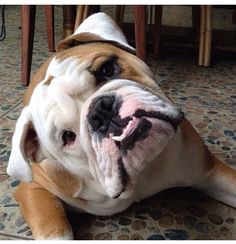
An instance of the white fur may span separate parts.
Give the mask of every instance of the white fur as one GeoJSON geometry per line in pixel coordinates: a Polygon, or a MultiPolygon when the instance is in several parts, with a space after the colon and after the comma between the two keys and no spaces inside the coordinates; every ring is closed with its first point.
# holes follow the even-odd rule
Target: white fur
{"type": "Polygon", "coordinates": [[[85,33],[89,32],[90,33],[95,34],[101,37],[105,40],[112,41],[116,42],[129,49],[132,51],[136,51],[133,47],[129,45],[126,39],[119,26],[108,16],[104,13],[98,13],[90,16],[82,22],[82,24],[78,27],[74,33],[75,34],[85,33]]]}
{"type": "MultiPolygon", "coordinates": [[[[82,171],[83,165],[75,163],[68,155],[70,153],[71,149],[64,148],[64,152],[58,155],[58,151],[62,151],[62,147],[58,145],[60,135],[55,133],[63,128],[70,130],[71,128],[75,128],[75,124],[79,127],[80,122],[79,117],[82,107],[82,101],[74,101],[73,96],[75,95],[82,94],[87,96],[94,91],[94,78],[84,68],[84,64],[73,58],[70,58],[61,62],[59,60],[53,59],[49,65],[45,79],[37,86],[33,93],[32,97],[28,106],[24,108],[17,122],[13,139],[12,148],[12,152],[10,157],[7,171],[12,177],[16,177],[24,181],[31,182],[33,178],[29,165],[29,160],[26,158],[24,150],[24,139],[29,126],[32,124],[37,128],[37,134],[41,143],[42,151],[48,156],[48,151],[50,151],[50,156],[52,160],[61,161],[66,155],[68,163],[67,166],[71,172],[78,171],[78,170],[82,171]],[[45,84],[49,76],[55,77],[49,86],[45,84]],[[45,138],[45,134],[47,134],[49,138],[45,138]]],[[[85,156],[81,148],[81,140],[78,135],[75,149],[77,158],[76,160],[80,159],[81,162],[85,161],[85,156]]],[[[79,132],[75,131],[78,134],[79,136],[79,132]]]]}
{"type": "Polygon", "coordinates": [[[28,107],[26,107],[22,110],[21,115],[17,121],[15,129],[15,132],[12,139],[12,149],[7,169],[7,173],[12,176],[19,179],[27,182],[31,182],[33,179],[33,175],[29,165],[29,160],[25,154],[24,151],[24,143],[27,131],[31,125],[31,114],[28,107]]]}

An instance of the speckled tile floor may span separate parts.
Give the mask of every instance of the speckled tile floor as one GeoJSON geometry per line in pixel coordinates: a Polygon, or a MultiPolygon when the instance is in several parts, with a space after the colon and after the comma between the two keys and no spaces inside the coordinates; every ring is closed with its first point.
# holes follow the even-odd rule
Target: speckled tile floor
{"type": "MultiPolygon", "coordinates": [[[[192,189],[182,189],[178,188],[165,191],[141,202],[134,204],[124,212],[110,217],[103,217],[88,215],[81,216],[69,213],[76,239],[131,239],[135,240],[146,239],[231,239],[236,239],[236,210],[212,199],[192,189]]],[[[192,55],[167,52],[161,61],[156,61],[149,57],[148,62],[153,70],[160,85],[169,96],[186,114],[211,150],[229,165],[236,167],[236,60],[218,57],[211,68],[204,68],[196,66],[196,57],[192,55]]],[[[11,195],[20,181],[10,179],[6,173],[6,167],[11,147],[11,139],[15,123],[22,107],[22,98],[25,88],[20,83],[20,8],[13,6],[8,6],[6,12],[7,37],[0,45],[0,183],[0,239],[32,239],[31,232],[20,213],[18,205],[11,195]]],[[[35,71],[46,57],[50,55],[47,49],[47,42],[42,7],[39,7],[37,12],[35,41],[32,71],[35,71]]],[[[56,41],[61,40],[62,28],[62,11],[60,7],[56,7],[56,41]]]]}

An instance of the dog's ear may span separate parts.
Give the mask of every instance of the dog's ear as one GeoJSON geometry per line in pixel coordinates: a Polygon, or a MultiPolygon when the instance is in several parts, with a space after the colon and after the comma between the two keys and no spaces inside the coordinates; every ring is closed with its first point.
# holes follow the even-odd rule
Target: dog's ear
{"type": "Polygon", "coordinates": [[[7,173],[12,177],[17,178],[23,181],[27,182],[31,182],[33,179],[33,174],[30,165],[29,166],[30,161],[35,161],[33,162],[42,161],[44,157],[39,144],[35,130],[33,128],[31,114],[28,107],[25,107],[22,111],[20,116],[17,121],[12,141],[12,149],[7,169],[7,173]]]}
{"type": "Polygon", "coordinates": [[[135,49],[129,45],[122,31],[115,21],[108,16],[104,13],[97,13],[90,16],[82,22],[80,26],[76,30],[74,34],[66,38],[59,43],[57,47],[57,52],[79,45],[86,43],[93,42],[107,42],[112,43],[117,46],[131,53],[135,54],[135,49]]]}

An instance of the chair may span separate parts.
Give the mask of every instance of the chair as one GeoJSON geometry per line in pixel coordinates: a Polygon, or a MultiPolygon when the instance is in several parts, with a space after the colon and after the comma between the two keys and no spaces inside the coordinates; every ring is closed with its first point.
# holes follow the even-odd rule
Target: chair
{"type": "MultiPolygon", "coordinates": [[[[24,85],[28,85],[30,78],[34,33],[36,5],[22,5],[22,50],[21,54],[22,60],[22,71],[21,80],[24,85]]],[[[202,5],[199,12],[193,9],[193,26],[199,34],[199,65],[204,66],[209,66],[210,64],[211,47],[212,25],[212,6],[208,6],[202,5]]],[[[71,5],[63,6],[63,13],[64,37],[71,35],[74,31],[88,15],[99,11],[100,9],[98,5],[79,5],[76,10],[75,6],[71,5]]],[[[133,5],[134,15],[135,39],[137,56],[145,61],[146,57],[146,28],[147,24],[146,5],[133,5]]],[[[154,5],[154,26],[153,30],[154,58],[160,58],[160,43],[162,19],[162,5],[154,5]]],[[[55,47],[53,17],[54,15],[53,6],[47,5],[45,8],[45,14],[48,39],[48,46],[50,51],[54,51],[55,47]]],[[[123,21],[124,13],[124,5],[120,5],[116,7],[116,21],[123,21]]]]}
{"type": "MultiPolygon", "coordinates": [[[[208,5],[201,5],[199,13],[196,8],[192,7],[193,21],[193,27],[199,35],[199,57],[198,64],[201,66],[209,66],[210,64],[211,49],[212,29],[212,6],[208,5]],[[199,14],[201,15],[199,19],[199,14]]],[[[145,60],[146,56],[146,6],[134,5],[135,29],[135,36],[136,48],[137,56],[144,60],[145,60]]],[[[155,5],[155,19],[153,36],[154,42],[154,57],[159,58],[160,54],[160,43],[162,12],[162,6],[155,5]]]]}
{"type": "MultiPolygon", "coordinates": [[[[21,10],[22,42],[21,59],[22,65],[21,80],[23,85],[28,85],[30,80],[34,37],[36,7],[36,5],[22,5],[21,10]]],[[[73,32],[89,14],[94,13],[99,11],[100,9],[98,5],[81,5],[77,7],[77,10],[75,10],[75,6],[71,5],[63,6],[63,23],[64,37],[71,35],[73,32]]],[[[135,5],[134,7],[135,37],[137,56],[145,61],[146,53],[146,12],[145,14],[146,9],[144,5],[135,5]]],[[[47,30],[48,41],[48,45],[49,51],[55,51],[54,26],[54,10],[52,5],[45,5],[45,15],[47,30]]],[[[155,22],[155,27],[158,33],[160,33],[161,21],[162,6],[158,6],[160,7],[156,7],[155,22]]],[[[156,34],[158,35],[154,35],[154,55],[159,58],[160,34],[156,34]]],[[[116,14],[116,20],[123,20],[124,8],[118,6],[116,14]]]]}

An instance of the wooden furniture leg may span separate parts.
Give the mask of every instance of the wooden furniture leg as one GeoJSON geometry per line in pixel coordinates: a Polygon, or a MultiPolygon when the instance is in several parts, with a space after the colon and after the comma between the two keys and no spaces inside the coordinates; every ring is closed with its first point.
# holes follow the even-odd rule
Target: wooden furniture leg
{"type": "Polygon", "coordinates": [[[115,16],[115,20],[118,22],[123,22],[124,20],[124,15],[125,5],[117,5],[116,8],[115,16]]]}
{"type": "Polygon", "coordinates": [[[163,8],[162,5],[156,5],[155,8],[155,16],[154,31],[153,36],[154,34],[154,58],[159,59],[160,57],[160,41],[161,33],[162,17],[162,12],[163,8]]]}
{"type": "Polygon", "coordinates": [[[22,17],[21,18],[22,38],[21,37],[22,42],[21,47],[22,47],[21,54],[21,62],[22,66],[21,79],[23,85],[27,85],[29,84],[32,59],[33,44],[34,36],[35,20],[36,6],[34,5],[22,5],[21,8],[21,13],[22,17]]]}
{"type": "Polygon", "coordinates": [[[135,30],[135,34],[136,52],[137,56],[144,61],[145,61],[146,57],[146,6],[144,5],[135,5],[134,8],[134,16],[135,30]]]}
{"type": "Polygon", "coordinates": [[[206,27],[205,38],[204,55],[204,66],[209,66],[210,64],[211,53],[212,43],[212,30],[213,14],[213,10],[211,5],[207,5],[205,8],[206,14],[206,27]]]}
{"type": "Polygon", "coordinates": [[[54,52],[55,50],[55,46],[54,29],[54,7],[51,5],[46,5],[45,8],[45,14],[46,24],[47,30],[48,44],[49,51],[54,52]]]}
{"type": "Polygon", "coordinates": [[[75,19],[76,15],[76,6],[74,5],[64,5],[63,8],[63,30],[64,38],[72,34],[73,34],[74,30],[75,19]]]}
{"type": "MultiPolygon", "coordinates": [[[[21,8],[21,27],[22,39],[21,37],[22,42],[21,47],[22,47],[21,54],[21,80],[23,85],[28,85],[30,80],[31,67],[32,63],[33,44],[34,40],[35,21],[36,9],[36,5],[22,5],[21,8]]],[[[55,51],[54,27],[54,12],[53,6],[49,5],[48,5],[46,6],[45,7],[45,14],[47,31],[48,43],[49,51],[55,51]]]]}
{"type": "Polygon", "coordinates": [[[89,13],[89,6],[87,5],[80,5],[77,7],[76,16],[74,28],[74,32],[78,27],[83,21],[83,20],[87,18],[89,13]]]}
{"type": "Polygon", "coordinates": [[[206,20],[206,7],[205,5],[201,5],[200,8],[200,28],[199,45],[199,65],[202,66],[204,65],[204,54],[205,48],[204,50],[205,42],[205,36],[206,20]]]}

